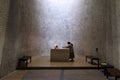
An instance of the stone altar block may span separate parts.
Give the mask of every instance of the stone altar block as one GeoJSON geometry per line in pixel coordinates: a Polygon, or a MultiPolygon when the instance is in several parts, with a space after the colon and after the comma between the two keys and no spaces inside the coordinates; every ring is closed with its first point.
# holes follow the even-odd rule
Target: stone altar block
{"type": "Polygon", "coordinates": [[[53,62],[65,62],[69,61],[69,49],[51,49],[50,60],[53,62]]]}

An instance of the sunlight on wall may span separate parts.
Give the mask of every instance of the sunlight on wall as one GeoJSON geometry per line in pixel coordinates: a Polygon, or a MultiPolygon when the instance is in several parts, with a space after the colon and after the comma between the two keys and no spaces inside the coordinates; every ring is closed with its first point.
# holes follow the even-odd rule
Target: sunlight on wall
{"type": "MultiPolygon", "coordinates": [[[[38,13],[37,17],[39,24],[41,30],[41,28],[44,29],[46,31],[44,35],[44,41],[47,41],[48,43],[49,48],[53,48],[54,46],[54,44],[58,44],[60,49],[63,45],[64,47],[68,41],[72,41],[73,43],[72,39],[71,32],[74,26],[71,25],[74,24],[76,19],[76,15],[78,10],[77,11],[78,6],[82,6],[84,1],[85,0],[75,0],[77,1],[71,0],[37,0],[36,3],[36,10],[38,13]]],[[[82,9],[81,7],[80,9],[82,9]]]]}

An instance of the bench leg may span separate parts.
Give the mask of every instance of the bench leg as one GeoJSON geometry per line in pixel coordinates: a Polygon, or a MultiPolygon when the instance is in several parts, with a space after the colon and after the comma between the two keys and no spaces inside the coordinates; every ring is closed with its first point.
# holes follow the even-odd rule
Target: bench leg
{"type": "Polygon", "coordinates": [[[115,76],[115,80],[117,80],[117,76],[115,76]]]}
{"type": "Polygon", "coordinates": [[[99,59],[98,61],[98,71],[99,69],[99,59]]]}
{"type": "Polygon", "coordinates": [[[22,68],[26,68],[28,65],[28,63],[25,59],[24,61],[20,60],[18,63],[18,67],[22,68]]]}
{"type": "Polygon", "coordinates": [[[108,72],[106,75],[106,76],[108,80],[108,72]]]}
{"type": "Polygon", "coordinates": [[[26,59],[26,68],[28,65],[28,61],[26,59]]]}
{"type": "Polygon", "coordinates": [[[32,60],[32,59],[30,56],[30,64],[32,60]]]}
{"type": "Polygon", "coordinates": [[[86,60],[87,63],[87,55],[85,60],[86,60]]]}
{"type": "Polygon", "coordinates": [[[91,59],[91,64],[93,64],[93,59],[91,59]]]}

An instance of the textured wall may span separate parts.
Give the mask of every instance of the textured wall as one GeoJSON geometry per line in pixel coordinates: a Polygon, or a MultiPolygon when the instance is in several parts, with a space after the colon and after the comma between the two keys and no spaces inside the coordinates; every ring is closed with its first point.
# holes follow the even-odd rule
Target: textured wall
{"type": "MultiPolygon", "coordinates": [[[[10,9],[8,13],[9,14],[8,17],[8,21],[6,25],[7,25],[7,27],[5,31],[6,31],[5,36],[4,46],[2,55],[1,68],[0,77],[5,75],[15,70],[16,69],[17,57],[19,51],[18,48],[19,44],[20,44],[22,43],[18,42],[20,37],[18,33],[19,33],[19,31],[20,25],[19,27],[17,23],[19,22],[18,16],[19,18],[18,14],[20,14],[15,10],[19,10],[19,9],[15,3],[11,3],[13,4],[10,4],[10,9]],[[19,36],[19,38],[16,37],[19,36]],[[16,6],[11,6],[14,5],[16,6]],[[15,9],[16,8],[18,9],[15,9]],[[15,15],[16,14],[18,15],[15,15]]],[[[4,0],[7,2],[5,3],[8,3],[9,0],[7,1],[8,0],[4,0]]],[[[8,8],[9,10],[9,5],[7,4],[8,8]]]]}
{"type": "Polygon", "coordinates": [[[107,35],[106,42],[107,43],[106,48],[107,46],[106,52],[106,56],[107,62],[113,65],[117,68],[120,68],[120,56],[119,58],[120,54],[120,47],[119,49],[120,43],[120,34],[119,36],[120,32],[120,15],[119,17],[120,13],[120,1],[118,0],[110,0],[109,5],[109,12],[108,10],[109,14],[108,12],[109,18],[108,16],[108,21],[109,25],[108,23],[109,26],[107,26],[107,32],[106,30],[107,35]]]}
{"type": "Polygon", "coordinates": [[[10,72],[15,70],[17,59],[23,55],[23,54],[28,55],[32,55],[49,56],[50,54],[50,49],[53,48],[53,47],[56,42],[58,44],[60,48],[65,45],[67,41],[69,41],[73,42],[75,50],[75,55],[77,56],[81,55],[92,54],[96,56],[99,56],[104,62],[105,60],[106,42],[106,13],[107,9],[106,4],[107,4],[107,0],[11,0],[10,5],[9,17],[8,22],[8,26],[6,30],[5,42],[2,60],[2,75],[4,75],[10,72]],[[95,47],[99,48],[99,54],[95,54],[95,47]]]}
{"type": "Polygon", "coordinates": [[[116,26],[117,24],[117,33],[118,39],[117,37],[118,41],[118,45],[117,43],[118,47],[118,56],[116,56],[117,58],[118,63],[116,64],[119,68],[120,70],[120,1],[118,0],[116,0],[116,10],[117,16],[116,14],[117,21],[116,26]]]}
{"type": "Polygon", "coordinates": [[[3,48],[4,40],[5,33],[5,29],[7,25],[8,14],[8,10],[9,2],[8,0],[1,0],[0,3],[0,64],[1,66],[1,61],[3,48]]]}
{"type": "Polygon", "coordinates": [[[114,65],[113,62],[114,61],[110,59],[113,59],[113,41],[112,32],[113,30],[112,29],[113,24],[114,26],[113,22],[114,20],[113,19],[115,18],[113,14],[115,11],[114,12],[115,8],[115,0],[113,1],[114,0],[110,0],[107,4],[107,9],[108,7],[107,12],[107,17],[106,26],[107,24],[106,29],[106,58],[108,63],[114,65]]]}
{"type": "Polygon", "coordinates": [[[119,29],[118,28],[119,25],[118,24],[117,18],[118,19],[117,17],[118,15],[117,11],[118,13],[117,8],[118,10],[118,5],[116,3],[117,0],[113,1],[111,0],[111,22],[112,32],[111,30],[112,34],[112,54],[110,54],[111,56],[112,57],[108,58],[112,60],[112,64],[116,67],[118,68],[119,66],[118,67],[119,57],[119,48],[118,47],[119,43],[118,45],[119,42],[118,37],[119,39],[118,33],[119,29]]]}
{"type": "Polygon", "coordinates": [[[110,0],[109,5],[109,12],[108,10],[109,14],[108,12],[109,18],[108,16],[108,21],[109,25],[108,23],[109,26],[107,26],[107,31],[106,32],[107,34],[106,37],[107,35],[106,40],[106,44],[107,42],[106,49],[107,47],[106,52],[106,56],[107,62],[115,66],[115,67],[120,69],[120,1],[118,0],[110,0]]]}
{"type": "Polygon", "coordinates": [[[120,1],[119,0],[115,0],[114,4],[112,10],[113,8],[112,12],[113,10],[112,15],[114,16],[111,16],[115,18],[112,18],[112,31],[113,45],[113,62],[115,66],[116,67],[120,69],[120,1]]]}
{"type": "Polygon", "coordinates": [[[9,0],[0,0],[0,75],[1,73],[1,63],[3,50],[4,41],[5,35],[5,31],[7,24],[8,14],[9,4],[9,0]]]}

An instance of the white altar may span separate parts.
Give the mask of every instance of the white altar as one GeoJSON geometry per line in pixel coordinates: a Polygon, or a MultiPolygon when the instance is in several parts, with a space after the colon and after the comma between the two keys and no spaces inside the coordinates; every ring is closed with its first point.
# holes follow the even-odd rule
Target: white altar
{"type": "Polygon", "coordinates": [[[69,49],[65,48],[66,49],[51,49],[50,56],[50,60],[53,62],[65,62],[69,61],[69,49]]]}

